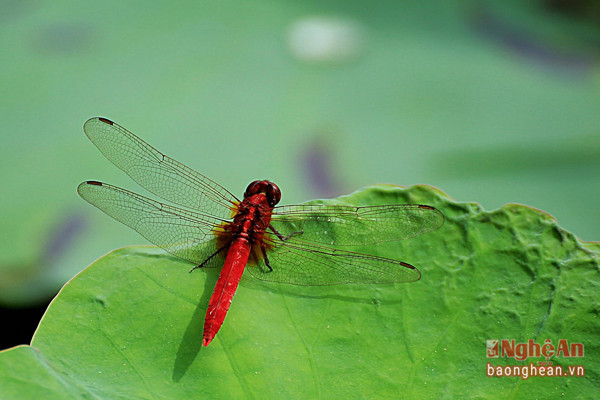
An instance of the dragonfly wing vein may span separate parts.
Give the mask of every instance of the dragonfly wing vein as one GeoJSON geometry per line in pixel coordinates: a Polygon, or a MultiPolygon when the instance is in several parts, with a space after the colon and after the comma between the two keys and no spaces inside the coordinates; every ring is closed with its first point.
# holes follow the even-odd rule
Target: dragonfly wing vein
{"type": "Polygon", "coordinates": [[[112,163],[125,172],[135,181],[143,187],[165,200],[221,218],[230,218],[232,202],[239,201],[234,195],[220,185],[185,165],[165,155],[126,129],[115,123],[102,118],[93,118],[84,123],[84,130],[87,136],[112,163]]]}
{"type": "Polygon", "coordinates": [[[210,217],[173,206],[167,205],[115,186],[97,182],[84,182],[78,186],[78,192],[81,197],[113,218],[135,230],[148,240],[176,256],[196,264],[200,264],[216,251],[216,241],[214,233],[219,231],[224,220],[210,217]]]}
{"type": "Polygon", "coordinates": [[[339,205],[303,205],[275,207],[271,222],[272,226],[284,236],[301,231],[302,241],[327,245],[343,246],[366,245],[389,241],[403,240],[436,230],[444,223],[444,216],[440,211],[432,207],[415,204],[393,205],[359,207],[339,205]]]}
{"type": "Polygon", "coordinates": [[[272,243],[272,249],[267,254],[272,270],[271,272],[263,260],[254,266],[249,266],[248,271],[254,277],[261,280],[299,285],[317,286],[343,284],[365,284],[410,282],[420,280],[420,272],[414,267],[401,261],[360,253],[336,249],[292,239],[284,243],[271,238],[266,241],[272,243]]]}

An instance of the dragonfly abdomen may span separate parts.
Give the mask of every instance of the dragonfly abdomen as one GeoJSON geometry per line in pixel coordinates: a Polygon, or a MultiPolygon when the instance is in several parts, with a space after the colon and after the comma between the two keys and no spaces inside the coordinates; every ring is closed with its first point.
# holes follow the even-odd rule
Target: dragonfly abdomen
{"type": "Polygon", "coordinates": [[[220,328],[230,307],[233,298],[249,257],[251,248],[250,242],[245,237],[237,237],[232,243],[230,247],[223,267],[210,300],[205,319],[203,338],[203,346],[208,346],[220,328]]]}

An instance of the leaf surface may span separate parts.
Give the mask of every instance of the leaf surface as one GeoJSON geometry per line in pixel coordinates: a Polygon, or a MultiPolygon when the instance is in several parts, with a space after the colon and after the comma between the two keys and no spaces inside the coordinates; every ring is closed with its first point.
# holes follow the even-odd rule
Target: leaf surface
{"type": "Polygon", "coordinates": [[[201,348],[204,315],[219,269],[206,269],[189,274],[189,264],[150,247],[128,247],[104,255],[65,285],[44,316],[30,346],[21,346],[0,353],[0,386],[4,398],[218,398],[468,398],[593,397],[600,385],[598,357],[598,323],[599,243],[585,243],[561,228],[550,215],[521,205],[508,205],[488,213],[475,203],[457,203],[432,187],[416,186],[404,189],[393,186],[376,186],[320,203],[363,205],[416,203],[432,205],[445,213],[446,223],[437,231],[403,241],[352,249],[411,263],[421,270],[420,282],[391,285],[343,285],[323,287],[304,287],[256,281],[245,274],[223,326],[209,347],[201,348]],[[486,365],[521,365],[546,359],[534,357],[522,362],[509,358],[486,359],[486,339],[513,339],[518,343],[532,339],[541,344],[550,338],[556,346],[560,338],[585,344],[585,358],[552,357],[553,365],[583,365],[586,377],[528,378],[486,378],[486,365]]]}

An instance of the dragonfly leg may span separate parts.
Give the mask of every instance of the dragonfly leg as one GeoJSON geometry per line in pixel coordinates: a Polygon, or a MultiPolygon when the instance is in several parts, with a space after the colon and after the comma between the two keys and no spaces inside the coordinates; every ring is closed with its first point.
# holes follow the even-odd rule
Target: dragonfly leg
{"type": "Polygon", "coordinates": [[[266,265],[269,269],[269,272],[272,272],[273,270],[270,264],[267,254],[266,250],[266,246],[263,241],[260,244],[261,251],[266,265]]]}
{"type": "Polygon", "coordinates": [[[269,223],[269,228],[281,241],[285,241],[289,239],[291,237],[298,234],[298,235],[303,233],[303,231],[299,231],[293,232],[289,234],[286,236],[284,236],[280,233],[270,224],[269,223]]]}
{"type": "Polygon", "coordinates": [[[229,247],[230,243],[227,243],[227,244],[218,249],[218,250],[211,255],[199,265],[194,267],[189,271],[190,273],[194,271],[196,269],[204,267],[209,261],[222,251],[228,247],[229,247]]]}

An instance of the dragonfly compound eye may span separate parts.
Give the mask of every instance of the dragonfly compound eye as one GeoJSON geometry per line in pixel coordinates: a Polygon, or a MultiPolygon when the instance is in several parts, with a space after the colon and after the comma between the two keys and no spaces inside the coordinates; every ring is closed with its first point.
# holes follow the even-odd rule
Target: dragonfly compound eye
{"type": "Polygon", "coordinates": [[[271,207],[275,206],[280,201],[281,197],[281,192],[277,185],[275,183],[269,182],[267,181],[268,185],[266,193],[271,207]]]}
{"type": "Polygon", "coordinates": [[[260,189],[262,181],[256,180],[255,180],[248,185],[245,192],[244,193],[244,198],[246,198],[258,193],[260,193],[260,189]]]}
{"type": "Polygon", "coordinates": [[[277,185],[269,181],[265,180],[256,180],[249,184],[244,194],[244,198],[246,198],[259,193],[264,193],[268,200],[270,206],[272,207],[279,202],[281,198],[281,194],[280,190],[277,185]]]}

